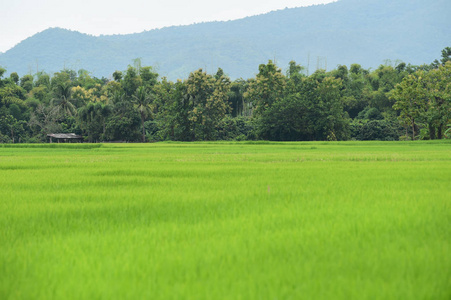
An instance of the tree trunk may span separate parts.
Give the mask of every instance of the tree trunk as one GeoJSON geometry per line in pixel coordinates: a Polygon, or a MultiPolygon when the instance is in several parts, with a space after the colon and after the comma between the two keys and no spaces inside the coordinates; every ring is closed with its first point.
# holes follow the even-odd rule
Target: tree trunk
{"type": "Polygon", "coordinates": [[[413,118],[412,120],[412,141],[416,140],[415,139],[415,122],[413,118]]]}
{"type": "Polygon", "coordinates": [[[143,113],[141,113],[141,117],[142,129],[142,142],[145,143],[145,132],[144,121],[144,117],[143,113]]]}
{"type": "Polygon", "coordinates": [[[442,133],[442,129],[443,125],[440,125],[438,128],[437,133],[437,137],[438,139],[442,139],[443,138],[442,133]]]}
{"type": "Polygon", "coordinates": [[[434,140],[436,137],[435,133],[435,129],[432,124],[428,124],[429,130],[429,135],[431,140],[434,140]]]}

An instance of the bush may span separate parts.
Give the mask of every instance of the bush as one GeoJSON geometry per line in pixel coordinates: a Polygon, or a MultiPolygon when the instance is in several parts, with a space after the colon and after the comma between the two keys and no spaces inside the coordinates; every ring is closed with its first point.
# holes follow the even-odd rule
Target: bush
{"type": "Polygon", "coordinates": [[[220,123],[217,129],[217,139],[222,140],[246,140],[253,139],[254,124],[252,122],[250,118],[244,117],[238,117],[234,118],[230,116],[226,116],[220,123]]]}
{"type": "Polygon", "coordinates": [[[356,119],[367,120],[383,120],[384,118],[381,113],[377,108],[366,107],[365,109],[360,112],[356,118],[356,119]]]}
{"type": "Polygon", "coordinates": [[[402,133],[402,129],[396,121],[384,120],[375,120],[369,121],[364,120],[360,121],[355,121],[351,123],[351,131],[352,137],[358,140],[371,140],[392,141],[399,140],[399,138],[402,133]]]}

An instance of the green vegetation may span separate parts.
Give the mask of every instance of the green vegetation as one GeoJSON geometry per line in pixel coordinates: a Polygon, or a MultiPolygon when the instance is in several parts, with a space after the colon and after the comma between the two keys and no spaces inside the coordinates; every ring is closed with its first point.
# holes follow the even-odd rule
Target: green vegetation
{"type": "Polygon", "coordinates": [[[404,63],[382,65],[374,70],[364,69],[361,65],[339,66],[330,72],[320,69],[309,75],[305,68],[291,60],[285,73],[272,60],[258,67],[258,74],[253,78],[232,81],[220,67],[215,74],[209,74],[202,69],[192,72],[187,79],[173,82],[159,76],[151,66],[141,66],[141,59],[134,59],[134,66],[129,66],[126,71],[114,71],[112,80],[94,78],[85,70],[65,70],[51,75],[41,72],[34,76],[28,75],[21,77],[15,72],[4,78],[5,70],[0,68],[0,143],[27,143],[46,142],[48,133],[75,133],[83,136],[87,142],[126,141],[132,142],[169,141],[261,140],[284,141],[390,140],[442,139],[451,137],[448,127],[451,123],[451,47],[442,50],[441,58],[428,65],[416,66],[404,63]]]}
{"type": "Polygon", "coordinates": [[[263,142],[221,143],[93,144],[0,145],[0,299],[142,299],[448,299],[451,295],[451,208],[449,184],[451,177],[450,141],[419,141],[415,142],[330,142],[278,143],[263,142]]]}

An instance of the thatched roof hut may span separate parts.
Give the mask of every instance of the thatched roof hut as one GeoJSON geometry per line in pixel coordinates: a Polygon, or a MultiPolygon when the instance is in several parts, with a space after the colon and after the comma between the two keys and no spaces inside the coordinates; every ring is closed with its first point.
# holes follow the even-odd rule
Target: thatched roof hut
{"type": "Polygon", "coordinates": [[[62,142],[71,142],[73,141],[80,142],[84,139],[83,138],[81,135],[77,135],[73,133],[51,133],[53,134],[48,134],[47,137],[49,137],[50,141],[50,143],[52,143],[54,139],[59,143],[62,142]]]}

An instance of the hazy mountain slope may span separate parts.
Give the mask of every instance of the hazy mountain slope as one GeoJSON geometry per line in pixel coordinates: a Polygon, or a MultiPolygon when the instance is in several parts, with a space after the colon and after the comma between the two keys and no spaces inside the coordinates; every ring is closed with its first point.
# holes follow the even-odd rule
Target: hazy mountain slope
{"type": "Polygon", "coordinates": [[[49,29],[33,36],[0,56],[0,65],[7,68],[9,72],[15,71],[22,75],[26,73],[35,73],[37,69],[52,73],[65,67],[75,69],[85,68],[97,76],[110,77],[115,70],[123,70],[136,58],[142,58],[143,65],[154,65],[161,75],[167,76],[171,79],[184,78],[192,71],[202,67],[211,73],[221,66],[232,78],[250,78],[257,72],[259,64],[275,58],[279,66],[285,68],[290,60],[295,60],[305,66],[309,65],[310,73],[319,67],[331,69],[340,64],[360,63],[365,67],[376,67],[387,59],[404,61],[415,64],[429,63],[440,56],[440,51],[451,44],[451,21],[446,15],[451,9],[451,0],[341,0],[334,3],[303,8],[287,9],[234,21],[205,23],[186,26],[172,27],[135,34],[94,37],[76,32],[60,29],[49,29]]]}

